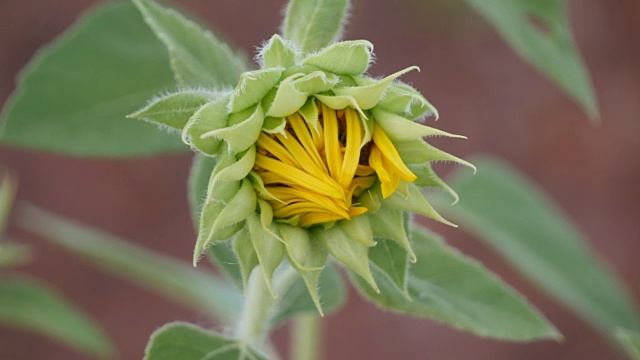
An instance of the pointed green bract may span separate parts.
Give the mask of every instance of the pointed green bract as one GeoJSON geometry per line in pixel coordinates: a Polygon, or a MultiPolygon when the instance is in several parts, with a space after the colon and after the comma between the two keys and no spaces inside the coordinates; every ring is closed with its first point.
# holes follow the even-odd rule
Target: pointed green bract
{"type": "Polygon", "coordinates": [[[418,258],[417,262],[409,265],[408,282],[408,292],[411,297],[411,301],[384,275],[380,274],[377,268],[373,267],[374,276],[381,289],[381,293],[376,293],[362,280],[356,276],[351,276],[358,290],[369,300],[384,309],[419,317],[426,317],[475,334],[480,336],[509,341],[528,341],[546,339],[561,339],[561,334],[520,295],[477,262],[457,252],[432,233],[414,227],[413,234],[413,245],[418,258]]]}
{"type": "Polygon", "coordinates": [[[376,122],[385,132],[392,141],[410,141],[421,137],[436,136],[441,136],[466,139],[466,136],[451,134],[441,130],[420,124],[409,120],[401,116],[378,109],[372,110],[372,114],[376,122]]]}
{"type": "Polygon", "coordinates": [[[517,53],[553,81],[579,104],[591,119],[596,120],[599,116],[598,106],[594,93],[588,71],[581,58],[572,35],[566,9],[566,1],[535,1],[485,0],[466,0],[469,4],[497,29],[499,34],[508,42],[517,53]]]}
{"type": "Polygon", "coordinates": [[[412,70],[420,70],[416,65],[397,72],[380,80],[373,80],[367,79],[367,81],[361,80],[359,81],[364,84],[359,86],[338,88],[333,90],[336,95],[350,96],[354,98],[361,109],[366,110],[371,109],[378,104],[385,94],[390,84],[396,79],[402,75],[412,70]]]}
{"type": "Polygon", "coordinates": [[[278,67],[252,71],[243,73],[240,77],[240,80],[231,97],[229,104],[229,113],[237,112],[260,102],[264,97],[280,80],[284,68],[278,67]]]}
{"type": "Polygon", "coordinates": [[[316,103],[315,99],[310,97],[304,105],[298,111],[312,130],[318,131],[318,120],[319,112],[316,103]]]}
{"type": "Polygon", "coordinates": [[[328,74],[322,71],[314,71],[294,81],[293,84],[298,91],[309,94],[320,93],[331,90],[337,85],[340,80],[338,76],[332,74],[328,74]]]}
{"type": "Polygon", "coordinates": [[[411,183],[408,186],[408,196],[404,196],[399,192],[395,192],[388,198],[383,201],[383,206],[389,206],[393,208],[423,215],[453,227],[457,227],[458,226],[447,220],[438,213],[427,200],[421,192],[419,187],[411,183]]]}
{"type": "Polygon", "coordinates": [[[221,139],[211,138],[202,139],[202,135],[215,129],[219,129],[227,126],[228,122],[227,105],[230,96],[225,96],[221,98],[208,103],[195,112],[183,129],[182,138],[183,142],[208,155],[216,155],[219,151],[222,143],[221,139]]]}
{"type": "Polygon", "coordinates": [[[286,246],[288,258],[302,278],[312,300],[321,316],[324,316],[324,314],[320,300],[318,285],[319,279],[327,259],[327,252],[320,248],[317,243],[312,240],[306,230],[285,224],[279,224],[278,228],[286,246]]]}
{"type": "Polygon", "coordinates": [[[221,93],[201,90],[182,90],[152,99],[145,107],[127,116],[129,118],[137,118],[147,121],[165,128],[173,129],[182,131],[189,120],[197,110],[210,101],[220,97],[221,93]]]}
{"type": "Polygon", "coordinates": [[[418,91],[409,85],[399,82],[395,82],[390,85],[384,97],[379,104],[379,108],[411,120],[418,120],[425,116],[432,115],[438,120],[439,115],[437,109],[418,91]]]}
{"type": "Polygon", "coordinates": [[[343,231],[352,239],[368,247],[372,247],[376,245],[376,243],[373,238],[372,227],[369,220],[368,216],[358,216],[348,220],[343,220],[338,222],[337,226],[340,226],[343,231]]]}
{"type": "Polygon", "coordinates": [[[296,55],[294,50],[286,44],[284,40],[280,36],[276,34],[265,44],[258,55],[258,58],[263,68],[268,68],[281,67],[288,68],[295,65],[295,61],[296,55]]]}
{"type": "Polygon", "coordinates": [[[212,180],[214,184],[220,181],[238,181],[246,178],[252,169],[255,161],[256,153],[255,146],[251,146],[246,151],[240,158],[238,161],[226,167],[218,172],[212,180]]]}
{"type": "Polygon", "coordinates": [[[173,71],[178,82],[186,86],[203,86],[209,88],[228,86],[232,86],[237,83],[241,73],[247,70],[246,60],[234,53],[228,45],[220,41],[210,32],[201,28],[197,24],[171,9],[165,8],[150,0],[132,0],[143,15],[144,19],[156,35],[165,45],[168,51],[173,71]]]}
{"type": "Polygon", "coordinates": [[[174,136],[155,129],[153,125],[129,119],[125,116],[140,108],[150,98],[167,89],[174,88],[175,84],[164,47],[143,22],[139,13],[132,4],[119,2],[99,5],[84,15],[70,28],[50,45],[41,50],[19,75],[17,89],[6,104],[2,112],[3,127],[0,139],[4,144],[31,149],[83,157],[128,157],[173,152],[181,152],[188,149],[174,136]]]}
{"type": "MultiPolygon", "coordinates": [[[[281,264],[285,251],[285,247],[279,240],[263,230],[259,217],[254,213],[247,218],[247,225],[252,243],[257,255],[261,268],[263,278],[272,296],[276,299],[279,294],[276,294],[272,286],[272,279],[274,271],[281,264]]],[[[271,232],[278,232],[274,225],[271,225],[275,228],[271,232]]]]}
{"type": "Polygon", "coordinates": [[[311,52],[316,51],[330,44],[340,38],[349,7],[349,0],[291,0],[288,4],[283,25],[283,36],[294,43],[304,52],[311,52]]]}
{"type": "Polygon", "coordinates": [[[211,176],[207,190],[206,196],[200,216],[198,231],[198,237],[195,244],[193,263],[196,266],[200,256],[208,246],[214,241],[227,239],[241,229],[241,225],[234,225],[224,228],[216,227],[215,224],[222,211],[238,192],[242,183],[241,181],[219,181],[214,183],[213,179],[224,169],[234,163],[236,155],[230,154],[226,156],[222,157],[216,166],[211,176]]]}
{"type": "Polygon", "coordinates": [[[378,288],[370,270],[368,258],[368,247],[350,239],[348,235],[337,225],[327,229],[321,228],[316,228],[312,230],[313,237],[321,244],[324,249],[346,266],[358,274],[367,281],[374,291],[379,292],[378,288]]]}
{"type": "Polygon", "coordinates": [[[18,278],[14,277],[0,279],[0,324],[41,334],[59,341],[84,354],[97,358],[106,358],[114,355],[114,349],[106,336],[89,318],[74,307],[56,292],[45,285],[25,277],[18,278]]]}
{"type": "Polygon", "coordinates": [[[278,117],[284,117],[294,113],[305,104],[309,95],[306,93],[299,91],[295,86],[295,80],[302,78],[305,74],[299,73],[300,74],[293,75],[283,80],[280,84],[275,94],[273,101],[267,111],[265,116],[278,117]]]}
{"type": "Polygon", "coordinates": [[[181,322],[173,322],[165,325],[153,333],[146,347],[145,352],[144,360],[174,360],[178,358],[181,360],[267,360],[263,357],[252,350],[247,348],[247,344],[241,344],[235,340],[206,330],[192,324],[181,322]]]}
{"type": "Polygon", "coordinates": [[[468,167],[476,171],[476,167],[471,163],[443,151],[429,144],[425,141],[420,139],[409,141],[394,141],[393,143],[405,164],[409,165],[416,164],[423,164],[431,162],[439,161],[454,162],[468,167]]]}
{"type": "Polygon", "coordinates": [[[472,160],[479,165],[477,175],[457,173],[452,176],[450,183],[460,193],[461,201],[453,207],[441,206],[444,214],[493,247],[527,277],[605,334],[611,337],[617,327],[633,329],[640,328],[640,316],[637,308],[621,281],[589,247],[588,242],[566,215],[530,180],[502,161],[487,156],[472,160]]]}
{"type": "Polygon", "coordinates": [[[245,289],[247,288],[248,283],[251,272],[259,263],[258,258],[253,246],[248,230],[245,228],[236,235],[233,240],[233,249],[236,255],[242,278],[242,282],[245,289]]]}
{"type": "Polygon", "coordinates": [[[418,177],[414,184],[420,187],[433,187],[438,188],[444,191],[450,195],[453,199],[452,205],[456,204],[459,200],[459,196],[456,191],[452,188],[438,176],[432,168],[430,163],[426,163],[428,164],[409,166],[409,169],[418,177]]]}
{"type": "Polygon", "coordinates": [[[247,109],[251,111],[244,111],[240,118],[242,119],[239,123],[232,124],[234,121],[233,116],[240,113],[231,114],[232,117],[229,120],[231,126],[225,127],[202,134],[200,139],[205,140],[214,138],[217,139],[223,139],[228,145],[231,151],[238,153],[246,150],[255,143],[258,138],[264,122],[264,114],[261,106],[259,105],[252,109],[247,109]],[[250,115],[245,117],[248,113],[250,115]]]}
{"type": "MultiPolygon", "coordinates": [[[[294,316],[307,313],[316,315],[319,311],[316,303],[311,297],[308,284],[302,279],[297,279],[293,285],[280,298],[280,303],[273,317],[273,323],[274,327],[294,316]]],[[[337,312],[345,304],[347,295],[347,290],[341,274],[332,262],[327,262],[324,270],[320,274],[318,282],[319,297],[323,312],[326,315],[337,312]]]]}
{"type": "Polygon", "coordinates": [[[405,250],[409,256],[412,262],[418,261],[416,255],[411,247],[407,233],[408,229],[405,228],[403,214],[402,210],[391,208],[393,207],[384,206],[377,211],[369,214],[368,216],[370,220],[372,232],[374,237],[379,238],[377,237],[388,239],[395,242],[405,250]]]}
{"type": "Polygon", "coordinates": [[[243,179],[239,190],[230,200],[219,213],[212,226],[212,232],[214,233],[220,230],[243,221],[251,214],[255,212],[257,204],[257,199],[256,194],[251,183],[248,179],[243,179]]]}
{"type": "Polygon", "coordinates": [[[332,44],[316,53],[310,55],[302,61],[303,65],[311,65],[331,72],[336,74],[359,75],[364,73],[369,66],[371,59],[373,49],[373,45],[369,41],[363,40],[351,40],[332,44]]]}

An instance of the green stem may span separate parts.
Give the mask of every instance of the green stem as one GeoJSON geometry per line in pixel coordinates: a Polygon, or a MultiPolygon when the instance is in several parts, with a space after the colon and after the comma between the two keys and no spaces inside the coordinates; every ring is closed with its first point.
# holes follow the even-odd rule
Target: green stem
{"type": "MultiPolygon", "coordinates": [[[[267,333],[271,319],[272,313],[276,300],[272,296],[264,280],[261,268],[258,265],[251,273],[247,285],[245,306],[236,327],[236,337],[240,344],[243,353],[247,352],[247,347],[252,346],[256,348],[260,348],[264,351],[269,353],[269,358],[274,359],[279,358],[268,342],[267,333]]],[[[277,271],[273,281],[275,293],[283,297],[293,284],[297,276],[296,271],[290,267],[286,267],[281,271],[277,271]]]]}
{"type": "Polygon", "coordinates": [[[291,352],[291,358],[298,360],[317,360],[321,359],[322,320],[318,315],[312,314],[304,314],[295,318],[292,329],[291,352]]]}
{"type": "Polygon", "coordinates": [[[270,310],[275,302],[268,289],[262,275],[260,267],[256,267],[250,275],[247,286],[245,306],[238,324],[236,338],[244,345],[258,345],[263,339],[269,316],[270,310]]]}

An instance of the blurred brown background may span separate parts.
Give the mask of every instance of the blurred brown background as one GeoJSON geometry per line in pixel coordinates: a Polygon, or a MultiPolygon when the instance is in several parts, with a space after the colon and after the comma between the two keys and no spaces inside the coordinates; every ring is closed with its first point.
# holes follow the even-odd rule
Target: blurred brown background
{"type": "MultiPolygon", "coordinates": [[[[423,71],[405,76],[441,110],[440,128],[469,136],[469,141],[448,140],[438,143],[455,154],[489,153],[505,158],[537,181],[577,223],[603,258],[623,277],[633,296],[640,302],[640,262],[640,140],[640,3],[634,0],[569,1],[575,36],[593,77],[603,120],[600,126],[590,125],[582,112],[552,84],[520,60],[477,15],[459,1],[441,0],[355,0],[346,38],[367,38],[375,44],[378,58],[370,72],[375,75],[388,74],[408,65],[419,65],[423,71]]],[[[189,261],[195,236],[188,214],[185,185],[191,156],[168,156],[122,161],[82,160],[1,147],[0,164],[20,174],[19,198],[189,261]]],[[[588,326],[525,281],[483,244],[458,230],[445,229],[431,222],[455,246],[484,263],[521,291],[552,320],[567,338],[563,343],[508,344],[478,338],[432,322],[382,313],[351,291],[348,305],[337,315],[328,319],[325,329],[324,359],[595,359],[623,359],[588,326]]],[[[199,315],[122,281],[99,273],[72,256],[16,228],[9,229],[12,237],[36,247],[39,261],[21,269],[53,284],[103,325],[119,349],[122,359],[141,359],[149,334],[160,325],[173,320],[185,320],[216,328],[199,315]]],[[[95,1],[0,0],[0,102],[4,101],[14,88],[14,76],[39,47],[52,40],[95,1]]],[[[186,0],[180,4],[214,25],[247,53],[277,30],[284,1],[186,0]]],[[[0,328],[0,359],[83,359],[78,354],[40,336],[0,328]]],[[[275,332],[279,348],[286,350],[287,328],[275,332]]]]}

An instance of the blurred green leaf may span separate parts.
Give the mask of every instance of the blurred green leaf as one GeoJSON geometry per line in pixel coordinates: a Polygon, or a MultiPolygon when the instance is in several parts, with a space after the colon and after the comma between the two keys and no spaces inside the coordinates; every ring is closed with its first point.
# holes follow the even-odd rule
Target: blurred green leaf
{"type": "Polygon", "coordinates": [[[351,274],[351,278],[363,296],[382,308],[414,316],[430,318],[462,330],[466,330],[481,336],[510,341],[528,341],[544,339],[558,339],[562,337],[553,326],[517,293],[477,262],[457,252],[443,243],[439,237],[425,230],[414,228],[412,232],[413,246],[418,259],[416,263],[409,266],[408,290],[412,300],[408,300],[387,277],[374,267],[374,275],[381,292],[377,293],[360,277],[351,274]]]}
{"type": "Polygon", "coordinates": [[[304,53],[310,53],[318,50],[326,46],[339,39],[345,24],[350,2],[349,0],[290,0],[286,10],[283,26],[283,34],[284,38],[291,41],[299,47],[304,53]]]}
{"type": "Polygon", "coordinates": [[[228,322],[235,320],[241,309],[243,302],[242,293],[214,275],[193,269],[188,263],[159,254],[78,223],[52,214],[33,206],[23,206],[18,213],[19,224],[24,228],[74,253],[91,262],[94,266],[152,290],[170,299],[228,322]]]}
{"type": "Polygon", "coordinates": [[[143,15],[146,22],[162,42],[166,45],[176,79],[183,85],[195,87],[202,86],[210,89],[236,85],[242,72],[246,71],[248,67],[244,58],[234,53],[229,46],[218,39],[210,32],[201,28],[195,23],[174,10],[165,8],[150,0],[132,0],[143,15]]]}
{"type": "Polygon", "coordinates": [[[612,334],[614,329],[620,326],[632,329],[640,328],[637,313],[632,301],[619,280],[590,249],[584,237],[550,199],[537,186],[506,164],[494,158],[480,157],[471,160],[479,170],[475,176],[467,172],[460,172],[453,175],[448,182],[460,195],[460,202],[454,206],[447,206],[442,198],[439,207],[443,214],[493,247],[527,277],[606,334],[612,334]]]}
{"type": "MultiPolygon", "coordinates": [[[[306,313],[317,315],[318,311],[302,279],[297,276],[295,282],[286,293],[280,295],[272,323],[277,325],[294,316],[306,313]]],[[[342,277],[336,267],[331,263],[327,263],[319,278],[319,282],[320,300],[325,314],[330,314],[339,310],[344,304],[346,300],[346,288],[342,277]]]]}
{"type": "Polygon", "coordinates": [[[615,335],[618,340],[622,345],[627,352],[631,359],[636,360],[640,360],[640,333],[621,328],[616,331],[615,335]]]}
{"type": "Polygon", "coordinates": [[[479,13],[496,28],[498,32],[511,46],[519,54],[532,65],[547,76],[578,103],[591,119],[598,119],[599,113],[597,102],[592,87],[588,71],[581,58],[572,36],[567,14],[565,0],[467,0],[467,3],[479,13]]]}
{"type": "Polygon", "coordinates": [[[154,332],[147,345],[144,360],[151,360],[246,360],[266,360],[266,358],[258,355],[250,349],[243,348],[241,344],[233,340],[203,329],[192,324],[177,322],[167,324],[154,332]]]}
{"type": "MultiPolygon", "coordinates": [[[[0,185],[0,238],[1,238],[4,233],[8,220],[10,216],[11,209],[14,201],[17,188],[17,182],[13,176],[9,173],[4,173],[2,177],[0,185]]],[[[0,239],[0,245],[2,241],[0,239]]]]}
{"type": "Polygon", "coordinates": [[[2,115],[4,125],[0,140],[11,145],[78,156],[123,157],[187,150],[179,138],[158,130],[153,126],[124,117],[139,108],[150,98],[175,84],[164,47],[144,24],[140,15],[131,3],[108,3],[98,6],[86,14],[73,26],[51,44],[39,52],[20,74],[17,89],[5,106],[2,115]]]}
{"type": "Polygon", "coordinates": [[[31,279],[13,277],[0,279],[0,324],[30,331],[45,335],[63,343],[85,354],[100,358],[108,358],[114,354],[114,350],[107,337],[85,316],[54,291],[46,286],[31,279]]]}
{"type": "Polygon", "coordinates": [[[28,247],[24,245],[20,245],[9,242],[0,243],[0,269],[23,264],[30,261],[32,257],[31,251],[28,247]]]}

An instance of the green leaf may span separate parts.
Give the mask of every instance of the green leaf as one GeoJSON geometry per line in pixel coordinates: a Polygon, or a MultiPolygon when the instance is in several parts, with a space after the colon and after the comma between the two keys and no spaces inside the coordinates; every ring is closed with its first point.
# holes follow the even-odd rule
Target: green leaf
{"type": "Polygon", "coordinates": [[[14,266],[23,264],[29,262],[32,258],[32,254],[28,246],[20,245],[9,242],[2,242],[0,245],[0,269],[14,266]]]}
{"type": "Polygon", "coordinates": [[[615,335],[618,340],[626,351],[629,356],[634,360],[640,360],[640,333],[621,328],[616,331],[615,335]]]}
{"type": "Polygon", "coordinates": [[[640,324],[635,307],[620,281],[589,248],[584,237],[561,210],[534,184],[506,164],[492,158],[482,157],[473,160],[479,170],[475,177],[467,173],[458,173],[451,177],[450,185],[459,192],[461,201],[454,206],[439,206],[445,215],[458,223],[461,228],[471,232],[493,247],[527,277],[605,333],[612,334],[614,329],[620,326],[633,329],[640,328],[640,324]]]}
{"type": "Polygon", "coordinates": [[[555,328],[518,294],[507,285],[477,262],[457,252],[443,243],[438,237],[424,230],[413,229],[413,246],[418,258],[417,262],[409,266],[408,292],[412,299],[408,300],[387,277],[380,274],[378,269],[374,267],[374,275],[381,290],[379,294],[375,292],[362,280],[356,276],[351,276],[360,292],[368,299],[384,309],[391,310],[410,315],[430,318],[447,324],[459,329],[472,332],[480,336],[512,341],[527,341],[543,339],[557,339],[561,337],[555,328]]]}
{"type": "Polygon", "coordinates": [[[346,19],[350,3],[350,0],[291,0],[287,6],[286,13],[283,25],[283,34],[284,38],[291,41],[305,53],[313,52],[327,46],[340,38],[346,19]]]}
{"type": "Polygon", "coordinates": [[[152,334],[145,351],[145,360],[243,360],[266,360],[266,358],[258,355],[253,351],[245,347],[232,339],[223,336],[206,330],[192,324],[179,322],[166,324],[152,334]]]}
{"type": "Polygon", "coordinates": [[[45,335],[63,343],[85,354],[98,358],[109,358],[114,355],[114,350],[105,334],[98,328],[83,314],[63,298],[55,291],[44,285],[28,278],[14,278],[0,278],[0,324],[30,331],[45,335]]]}
{"type": "Polygon", "coordinates": [[[49,151],[78,156],[125,157],[187,150],[177,137],[157,130],[153,125],[135,121],[125,117],[158,93],[175,85],[164,48],[144,24],[140,15],[132,4],[124,3],[109,3],[97,7],[85,15],[73,26],[51,44],[39,52],[20,74],[17,89],[5,106],[2,116],[4,125],[0,139],[6,144],[33,149],[49,151]]]}
{"type": "Polygon", "coordinates": [[[496,28],[498,32],[514,49],[523,58],[553,81],[579,104],[591,119],[599,118],[599,112],[588,71],[581,58],[572,36],[566,9],[566,2],[557,0],[467,0],[467,3],[479,13],[496,28]]]}
{"type": "Polygon", "coordinates": [[[212,274],[193,269],[188,263],[151,251],[115,237],[50,213],[33,206],[24,206],[19,211],[18,221],[21,226],[51,242],[68,250],[91,262],[96,267],[154,291],[164,296],[198,311],[207,313],[215,318],[225,321],[233,321],[239,313],[243,300],[240,292],[212,274]]]}
{"type": "Polygon", "coordinates": [[[145,107],[126,117],[137,118],[171,129],[182,131],[186,125],[188,121],[194,114],[199,109],[206,103],[219,97],[220,93],[201,90],[193,90],[189,89],[175,92],[152,99],[145,107]]]}
{"type": "Polygon", "coordinates": [[[408,293],[408,266],[409,264],[407,252],[391,240],[382,238],[377,238],[377,245],[371,248],[369,252],[369,258],[373,267],[377,267],[379,274],[387,276],[391,283],[397,287],[397,291],[404,293],[407,299],[411,299],[408,293]]]}
{"type": "Polygon", "coordinates": [[[4,173],[2,177],[0,185],[0,236],[4,233],[10,214],[12,206],[14,202],[15,196],[17,189],[17,182],[15,178],[9,173],[4,173]]]}
{"type": "Polygon", "coordinates": [[[235,86],[242,72],[247,70],[246,60],[233,52],[229,46],[218,39],[210,32],[201,28],[195,23],[189,20],[174,10],[165,8],[150,0],[133,0],[134,4],[138,7],[148,25],[162,42],[166,45],[176,79],[180,84],[188,86],[203,86],[209,88],[218,88],[224,86],[235,86]]]}
{"type": "MultiPolygon", "coordinates": [[[[276,325],[280,324],[290,318],[304,313],[317,314],[318,310],[303,280],[298,277],[294,284],[290,287],[286,293],[280,295],[272,323],[276,325]]],[[[329,262],[322,271],[319,278],[319,295],[323,310],[325,315],[337,312],[345,303],[346,299],[346,287],[340,273],[337,269],[335,265],[329,262]]]]}

